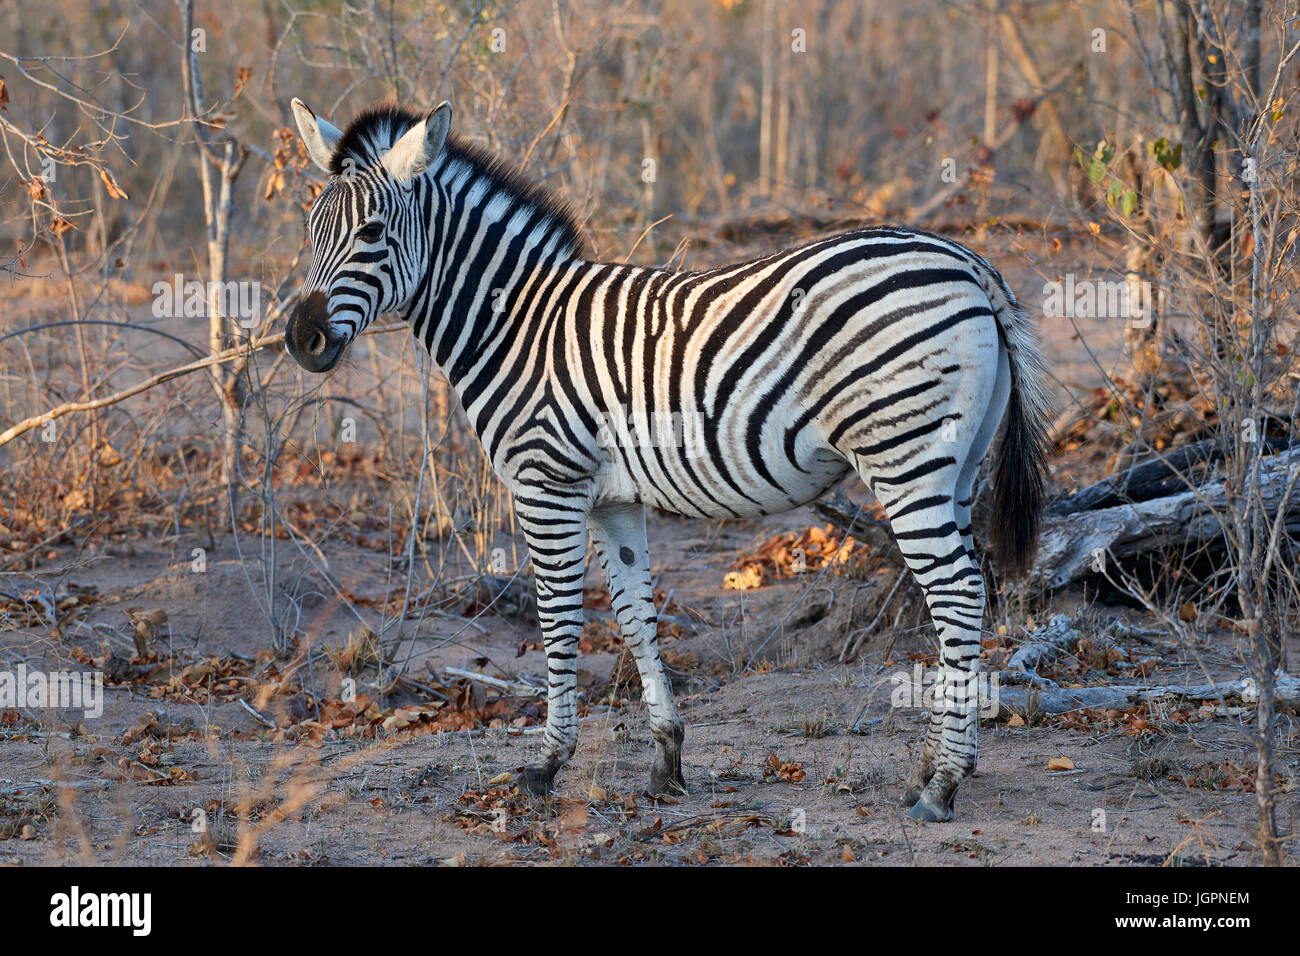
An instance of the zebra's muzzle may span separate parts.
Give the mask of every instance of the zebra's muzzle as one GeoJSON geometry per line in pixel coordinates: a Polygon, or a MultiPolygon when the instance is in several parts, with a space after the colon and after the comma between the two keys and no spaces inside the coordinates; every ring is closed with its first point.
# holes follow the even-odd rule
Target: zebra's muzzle
{"type": "Polygon", "coordinates": [[[337,364],[347,343],[345,338],[334,333],[329,322],[328,300],[326,294],[318,291],[309,294],[299,301],[286,326],[285,339],[286,346],[293,357],[304,369],[316,373],[322,373],[330,370],[337,364]]]}

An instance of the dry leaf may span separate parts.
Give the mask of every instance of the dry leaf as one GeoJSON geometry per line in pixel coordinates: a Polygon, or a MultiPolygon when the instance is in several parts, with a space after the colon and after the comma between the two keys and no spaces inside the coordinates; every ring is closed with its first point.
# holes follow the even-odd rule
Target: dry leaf
{"type": "Polygon", "coordinates": [[[512,780],[512,774],[508,771],[503,771],[489,780],[487,785],[492,786],[508,783],[512,780]]]}
{"type": "Polygon", "coordinates": [[[99,174],[111,198],[118,199],[128,199],[127,195],[116,182],[112,175],[107,169],[101,168],[99,174]]]}
{"type": "Polygon", "coordinates": [[[122,459],[120,455],[108,442],[104,442],[101,446],[97,454],[97,460],[100,466],[105,467],[113,467],[121,463],[122,459]]]}
{"type": "Polygon", "coordinates": [[[1007,723],[1007,727],[1022,727],[1026,725],[1025,719],[1018,714],[1013,714],[1007,723]]]}
{"type": "Polygon", "coordinates": [[[135,608],[127,608],[126,613],[134,626],[133,639],[138,657],[142,658],[148,656],[149,650],[149,642],[156,637],[158,628],[167,621],[167,612],[162,609],[155,609],[148,611],[141,611],[135,608]]]}
{"type": "Polygon", "coordinates": [[[266,189],[263,194],[263,199],[268,201],[273,199],[278,192],[284,188],[285,184],[285,178],[282,172],[275,172],[268,177],[266,189]]]}
{"type": "Polygon", "coordinates": [[[1049,760],[1048,771],[1066,771],[1075,769],[1075,766],[1070,758],[1066,757],[1056,757],[1049,760]]]}
{"type": "Polygon", "coordinates": [[[560,821],[562,829],[566,831],[583,830],[587,825],[587,814],[585,806],[579,803],[574,806],[563,814],[560,821]]]}
{"type": "Polygon", "coordinates": [[[754,552],[740,555],[732,565],[724,580],[724,587],[733,590],[747,590],[763,586],[768,580],[796,576],[802,573],[819,571],[830,565],[846,563],[852,556],[856,544],[852,536],[840,539],[834,526],[828,524],[824,527],[814,526],[798,535],[792,532],[777,534],[764,541],[754,552]]]}
{"type": "Polygon", "coordinates": [[[130,608],[125,611],[133,621],[140,620],[156,629],[167,622],[168,616],[166,610],[159,608],[146,611],[142,611],[137,608],[130,608]]]}
{"type": "Polygon", "coordinates": [[[723,588],[734,590],[747,590],[761,587],[763,579],[761,566],[757,564],[751,564],[741,570],[728,572],[724,578],[723,588]]]}
{"type": "Polygon", "coordinates": [[[251,69],[247,67],[240,67],[237,71],[235,79],[234,91],[232,99],[238,98],[242,93],[252,73],[251,69]]]}

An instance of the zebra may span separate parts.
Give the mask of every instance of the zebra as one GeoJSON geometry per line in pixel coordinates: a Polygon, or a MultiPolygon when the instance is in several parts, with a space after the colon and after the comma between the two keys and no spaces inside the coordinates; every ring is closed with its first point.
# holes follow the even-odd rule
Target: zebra
{"type": "Polygon", "coordinates": [[[810,503],[854,471],[881,501],[906,564],[922,589],[939,642],[939,674],[921,754],[906,779],[903,803],[914,820],[951,821],[955,791],[976,766],[977,683],[985,587],[972,539],[971,508],[978,469],[1001,424],[993,471],[993,554],[1013,574],[1032,557],[1045,493],[1048,401],[1032,317],[988,261],[950,239],[893,225],[857,229],[739,264],[702,271],[675,271],[591,260],[571,208],[502,160],[450,131],[452,108],[445,101],[424,116],[396,104],[369,106],[341,131],[295,98],[291,106],[310,159],[329,175],[306,216],[312,263],[285,330],[286,350],[308,372],[330,372],[362,331],[384,312],[401,315],[450,383],[496,474],[510,492],[532,564],[547,667],[548,707],[540,760],[521,770],[519,784],[531,793],[546,793],[578,741],[577,662],[588,546],[594,544],[624,642],[636,659],[655,748],[648,793],[685,791],[681,752],[685,733],[658,650],[645,512],[647,506],[684,516],[735,518],[776,513],[810,503]],[[668,440],[610,440],[610,422],[646,423],[666,414],[682,419],[668,440]]]}

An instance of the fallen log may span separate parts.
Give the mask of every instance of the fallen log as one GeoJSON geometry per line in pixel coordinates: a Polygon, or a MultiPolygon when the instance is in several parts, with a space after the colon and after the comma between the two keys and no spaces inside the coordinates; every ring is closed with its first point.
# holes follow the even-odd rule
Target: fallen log
{"type": "Polygon", "coordinates": [[[1061,497],[1050,502],[1046,510],[1049,515],[1065,515],[1167,496],[1189,490],[1202,482],[1191,478],[1211,462],[1222,459],[1222,444],[1212,438],[1171,451],[1163,457],[1135,464],[1120,474],[1109,476],[1066,497],[1061,497]]]}
{"type": "MultiPolygon", "coordinates": [[[[1258,701],[1258,690],[1253,677],[1237,680],[1181,686],[1171,685],[1119,685],[1073,688],[997,687],[998,719],[1009,719],[1014,713],[1026,717],[1035,712],[1056,715],[1083,709],[1125,709],[1164,698],[1198,701],[1212,700],[1237,701],[1242,705],[1252,705],[1258,701]]],[[[1278,709],[1300,709],[1300,678],[1279,673],[1276,679],[1275,704],[1278,709]]]]}
{"type": "MultiPolygon", "coordinates": [[[[1107,477],[1067,497],[1060,497],[1048,504],[1046,514],[1061,516],[1175,495],[1197,487],[1209,478],[1208,466],[1223,459],[1223,444],[1216,439],[1206,439],[1171,451],[1158,457],[1137,463],[1120,474],[1107,477]]],[[[1264,438],[1263,443],[1270,453],[1283,450],[1291,444],[1285,438],[1264,438]]]]}
{"type": "MultiPolygon", "coordinates": [[[[1024,580],[1029,587],[1052,591],[1106,570],[1108,564],[1161,550],[1202,546],[1224,549],[1224,519],[1231,515],[1231,503],[1222,478],[1209,475],[1209,468],[1219,457],[1210,442],[1202,442],[1105,480],[1051,506],[1045,514],[1034,561],[1024,580]],[[1202,480],[1195,488],[1186,488],[1190,470],[1202,472],[1202,480]],[[1161,494],[1172,488],[1177,493],[1161,494]]],[[[1291,447],[1260,460],[1259,491],[1267,521],[1273,522],[1281,512],[1286,535],[1300,540],[1300,447],[1291,447]]],[[[838,500],[814,502],[812,510],[839,530],[867,543],[872,554],[899,565],[903,563],[888,522],[863,511],[855,515],[851,507],[838,500]]],[[[976,515],[977,536],[984,516],[976,515]]]]}
{"type": "MultiPolygon", "coordinates": [[[[1062,515],[1046,515],[1035,557],[1025,582],[1030,586],[1054,590],[1103,570],[1107,562],[1123,560],[1162,549],[1200,545],[1223,546],[1224,518],[1231,515],[1231,504],[1222,479],[1211,479],[1191,490],[1163,497],[1062,515]]],[[[1300,538],[1300,495],[1295,492],[1300,473],[1300,449],[1293,448],[1261,460],[1258,492],[1269,523],[1281,515],[1287,535],[1300,538]]]]}

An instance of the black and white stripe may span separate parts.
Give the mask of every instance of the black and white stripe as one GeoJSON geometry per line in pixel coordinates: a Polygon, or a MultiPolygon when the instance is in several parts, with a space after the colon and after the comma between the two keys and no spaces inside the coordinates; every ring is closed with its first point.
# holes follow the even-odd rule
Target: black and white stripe
{"type": "Polygon", "coordinates": [[[588,535],[596,546],[626,643],[637,658],[657,748],[651,792],[681,785],[681,724],[659,659],[644,514],[646,504],[684,515],[733,517],[774,513],[808,503],[855,470],[879,496],[909,567],[924,589],[939,639],[944,693],[937,695],[922,756],[909,779],[907,799],[919,819],[951,819],[955,787],[976,765],[976,684],[984,590],[970,534],[973,485],[980,462],[1006,414],[995,465],[997,557],[1011,566],[1022,565],[1032,549],[1043,495],[1045,404],[1033,327],[1002,279],[986,261],[950,239],[899,228],[860,229],[750,262],[702,272],[679,273],[586,260],[575,222],[562,205],[485,153],[448,135],[450,108],[445,104],[425,118],[393,107],[372,108],[340,132],[294,101],[300,130],[313,158],[332,175],[309,215],[313,264],[285,340],[304,368],[325,372],[361,330],[384,311],[400,312],[450,381],[500,478],[512,492],[534,566],[548,663],[549,707],[542,761],[530,771],[529,784],[545,788],[577,746],[576,662],[588,535]]]}

